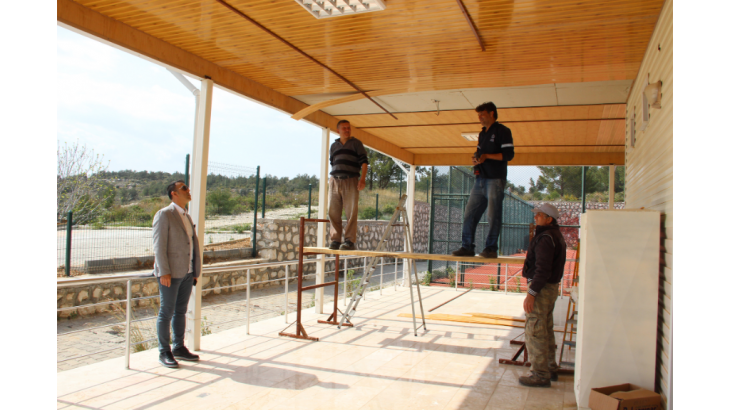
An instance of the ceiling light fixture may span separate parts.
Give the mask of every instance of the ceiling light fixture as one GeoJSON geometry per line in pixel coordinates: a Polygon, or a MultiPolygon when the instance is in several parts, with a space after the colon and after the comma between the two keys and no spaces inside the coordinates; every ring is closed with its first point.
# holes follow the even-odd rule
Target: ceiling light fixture
{"type": "Polygon", "coordinates": [[[294,0],[299,4],[317,19],[324,18],[333,17],[385,10],[385,3],[381,0],[294,0]]]}
{"type": "Polygon", "coordinates": [[[467,140],[470,141],[478,141],[479,135],[479,133],[477,132],[463,132],[465,133],[461,133],[461,136],[467,140]]]}

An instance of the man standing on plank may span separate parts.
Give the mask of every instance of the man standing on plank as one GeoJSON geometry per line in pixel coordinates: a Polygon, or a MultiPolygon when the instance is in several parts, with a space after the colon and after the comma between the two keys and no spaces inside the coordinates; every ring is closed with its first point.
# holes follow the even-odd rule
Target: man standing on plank
{"type": "Polygon", "coordinates": [[[194,225],[185,207],[191,199],[190,189],[180,180],[167,185],[167,195],[173,201],[170,205],[158,211],[153,220],[153,245],[155,260],[153,273],[159,280],[160,304],[157,322],[159,361],[164,367],[178,368],[177,359],[189,361],[199,361],[199,356],[191,353],[184,344],[187,308],[192,289],[201,273],[202,265],[198,239],[194,225]],[[172,350],[170,346],[170,335],[172,323],[172,350]]]}
{"type": "Polygon", "coordinates": [[[510,129],[496,121],[498,117],[497,108],[493,102],[480,104],[476,109],[479,120],[483,127],[479,135],[477,149],[471,161],[475,166],[476,179],[466,207],[462,235],[462,247],[451,254],[455,256],[475,256],[475,233],[479,222],[486,209],[489,228],[485,249],[478,255],[485,258],[496,258],[498,254],[498,242],[502,221],[502,205],[507,176],[507,163],[514,158],[514,146],[510,129]]]}
{"type": "Polygon", "coordinates": [[[519,377],[519,384],[530,387],[551,387],[551,381],[558,381],[553,316],[553,312],[558,295],[566,261],[566,244],[557,221],[560,212],[553,205],[545,204],[533,209],[536,228],[535,235],[530,243],[523,269],[523,276],[528,280],[528,293],[523,304],[526,313],[525,336],[525,343],[531,362],[531,375],[519,377]]]}
{"type": "Polygon", "coordinates": [[[329,214],[331,243],[329,249],[350,250],[356,250],[359,191],[365,188],[368,165],[367,153],[361,141],[351,136],[351,127],[349,121],[342,120],[338,122],[337,127],[340,138],[335,140],[330,149],[330,164],[332,168],[329,180],[329,214]],[[347,220],[347,225],[344,235],[344,244],[342,236],[342,215],[343,207],[347,220]]]}

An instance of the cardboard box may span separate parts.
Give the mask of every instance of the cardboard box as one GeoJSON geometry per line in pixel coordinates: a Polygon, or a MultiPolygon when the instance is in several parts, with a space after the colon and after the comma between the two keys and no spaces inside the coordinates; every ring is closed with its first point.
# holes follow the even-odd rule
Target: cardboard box
{"type": "Polygon", "coordinates": [[[636,385],[627,383],[618,385],[591,389],[589,397],[589,407],[593,410],[661,410],[661,396],[653,391],[644,389],[636,385]]]}

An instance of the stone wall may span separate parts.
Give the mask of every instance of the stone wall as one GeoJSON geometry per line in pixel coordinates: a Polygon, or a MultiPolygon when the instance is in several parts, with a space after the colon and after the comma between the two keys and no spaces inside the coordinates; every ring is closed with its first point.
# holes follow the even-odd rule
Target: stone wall
{"type": "MultiPolygon", "coordinates": [[[[257,239],[258,257],[265,260],[256,263],[294,260],[298,259],[299,231],[299,220],[259,219],[257,223],[257,239]]],[[[89,285],[57,289],[57,308],[78,307],[76,309],[59,312],[57,317],[67,317],[73,314],[87,315],[111,311],[110,305],[96,306],[84,306],[106,301],[126,299],[126,280],[96,285],[89,285]]],[[[247,268],[231,272],[204,274],[201,278],[203,289],[203,296],[246,290],[247,268]],[[234,286],[226,289],[214,289],[225,286],[234,286]]],[[[389,221],[358,221],[358,250],[373,250],[382,236],[389,221]]],[[[251,269],[252,289],[283,285],[286,277],[285,266],[251,269]]],[[[417,203],[415,213],[415,230],[414,251],[419,252],[427,252],[429,206],[425,203],[417,203]]],[[[132,298],[158,295],[158,285],[156,277],[132,282],[132,298]]],[[[394,227],[386,247],[390,251],[403,251],[403,227],[394,227]]],[[[316,223],[308,223],[305,228],[304,246],[316,246],[316,223]]],[[[152,299],[133,301],[133,307],[146,307],[157,301],[152,299]]],[[[304,264],[304,275],[314,274],[317,270],[314,263],[304,264]]],[[[297,278],[296,264],[289,268],[289,276],[290,284],[297,278]]],[[[348,267],[362,266],[362,259],[348,260],[348,267]]],[[[334,270],[334,262],[327,262],[326,271],[334,270]]],[[[329,243],[329,232],[326,238],[329,243]]]]}
{"type": "MultiPolygon", "coordinates": [[[[582,211],[582,202],[552,201],[527,201],[534,206],[538,206],[547,203],[556,207],[560,213],[559,223],[569,225],[578,225],[581,211],[582,211]]],[[[608,209],[608,202],[586,202],[586,210],[604,209],[608,209]]],[[[624,209],[626,203],[622,202],[614,202],[614,209],[624,209]]]]}

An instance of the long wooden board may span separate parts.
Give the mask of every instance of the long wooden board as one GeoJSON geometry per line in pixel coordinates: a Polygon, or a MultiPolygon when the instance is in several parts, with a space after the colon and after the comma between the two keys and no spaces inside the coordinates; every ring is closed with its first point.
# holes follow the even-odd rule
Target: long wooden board
{"type": "MultiPolygon", "coordinates": [[[[442,321],[466,323],[478,324],[495,325],[513,327],[524,328],[525,324],[524,319],[496,319],[479,317],[444,314],[430,314],[425,316],[427,320],[442,321]]],[[[400,313],[397,317],[412,318],[412,314],[406,313],[400,313]]],[[[554,332],[563,332],[563,328],[554,328],[554,332]]],[[[417,318],[420,318],[420,315],[416,315],[417,318]]],[[[491,316],[500,317],[497,315],[493,315],[491,316]]],[[[478,314],[481,315],[488,315],[486,314],[478,314]]]]}
{"type": "MultiPolygon", "coordinates": [[[[508,320],[502,319],[483,318],[448,314],[430,314],[425,316],[427,320],[458,322],[465,323],[482,324],[506,326],[513,327],[525,327],[525,321],[508,320]]],[[[397,317],[411,318],[413,314],[405,313],[400,313],[397,317]]],[[[419,314],[416,318],[420,318],[419,314]]]]}
{"type": "Polygon", "coordinates": [[[524,265],[525,258],[504,257],[494,258],[470,257],[460,257],[448,255],[427,254],[417,253],[378,251],[380,252],[371,251],[364,251],[354,250],[350,251],[336,250],[332,250],[328,248],[312,247],[304,247],[304,252],[308,253],[349,255],[369,257],[390,257],[407,259],[466,262],[481,264],[494,263],[524,265]]]}

